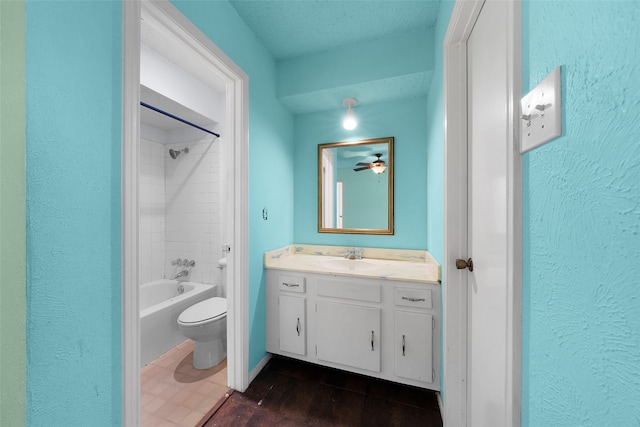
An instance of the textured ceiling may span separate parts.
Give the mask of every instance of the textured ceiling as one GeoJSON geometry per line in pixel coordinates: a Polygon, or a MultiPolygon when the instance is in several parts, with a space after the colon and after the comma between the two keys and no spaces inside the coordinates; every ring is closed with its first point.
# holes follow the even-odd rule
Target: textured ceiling
{"type": "Polygon", "coordinates": [[[404,0],[276,0],[231,0],[230,2],[245,22],[254,32],[276,59],[282,59],[329,50],[347,44],[373,40],[400,33],[408,32],[431,27],[435,25],[439,7],[439,0],[408,1],[404,0]]]}

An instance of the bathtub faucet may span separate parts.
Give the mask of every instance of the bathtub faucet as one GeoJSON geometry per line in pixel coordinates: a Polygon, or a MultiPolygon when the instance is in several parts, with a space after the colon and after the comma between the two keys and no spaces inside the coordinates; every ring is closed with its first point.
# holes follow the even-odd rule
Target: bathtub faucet
{"type": "Polygon", "coordinates": [[[188,276],[189,275],[189,271],[187,270],[183,270],[176,274],[176,277],[175,275],[174,280],[177,279],[188,276]]]}

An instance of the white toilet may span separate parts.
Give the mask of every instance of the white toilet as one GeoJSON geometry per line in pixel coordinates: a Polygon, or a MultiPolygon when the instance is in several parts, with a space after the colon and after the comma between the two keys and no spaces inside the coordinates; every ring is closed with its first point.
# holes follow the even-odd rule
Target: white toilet
{"type": "MultiPolygon", "coordinates": [[[[227,306],[227,298],[213,297],[195,304],[182,312],[177,321],[180,333],[196,342],[193,354],[193,366],[197,369],[207,369],[216,365],[226,358],[227,306]]],[[[220,266],[221,270],[223,293],[226,289],[226,272],[221,260],[220,266]]]]}

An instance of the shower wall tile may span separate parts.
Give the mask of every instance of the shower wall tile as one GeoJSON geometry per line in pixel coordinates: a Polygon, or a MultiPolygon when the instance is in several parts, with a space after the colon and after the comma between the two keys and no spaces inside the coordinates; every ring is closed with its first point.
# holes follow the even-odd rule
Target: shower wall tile
{"type": "Polygon", "coordinates": [[[165,244],[164,238],[165,228],[165,183],[164,172],[166,151],[164,145],[146,138],[141,138],[140,143],[140,222],[139,226],[140,248],[139,268],[140,272],[140,284],[161,279],[164,274],[165,244]]]}
{"type": "MultiPolygon", "coordinates": [[[[220,271],[217,267],[218,260],[221,256],[220,192],[219,187],[220,151],[219,142],[207,137],[203,140],[166,145],[165,149],[173,148],[177,150],[189,147],[189,153],[183,153],[175,160],[166,155],[165,160],[165,250],[167,259],[184,258],[195,261],[196,265],[190,269],[189,280],[205,283],[216,284],[220,282],[220,271]]],[[[167,264],[165,270],[168,277],[177,273],[177,269],[167,264]]]]}
{"type": "Polygon", "coordinates": [[[220,142],[207,138],[196,141],[168,144],[156,140],[147,131],[141,139],[140,156],[140,279],[143,283],[167,277],[172,277],[185,267],[171,266],[171,261],[178,258],[194,260],[197,264],[190,268],[189,280],[213,284],[220,283],[220,270],[216,267],[221,254],[221,232],[220,175],[220,142]],[[181,153],[176,160],[168,155],[169,149],[180,150],[189,147],[189,153],[181,153]]]}

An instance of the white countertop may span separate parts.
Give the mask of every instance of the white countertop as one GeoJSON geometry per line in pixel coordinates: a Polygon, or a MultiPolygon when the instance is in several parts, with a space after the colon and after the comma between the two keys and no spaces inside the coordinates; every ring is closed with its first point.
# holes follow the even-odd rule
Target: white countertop
{"type": "Polygon", "coordinates": [[[349,260],[344,258],[344,253],[350,247],[336,246],[298,245],[292,245],[265,253],[264,260],[264,266],[268,269],[274,269],[346,276],[440,284],[440,266],[427,251],[395,249],[365,248],[359,248],[362,252],[362,260],[349,260]]]}

